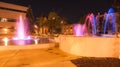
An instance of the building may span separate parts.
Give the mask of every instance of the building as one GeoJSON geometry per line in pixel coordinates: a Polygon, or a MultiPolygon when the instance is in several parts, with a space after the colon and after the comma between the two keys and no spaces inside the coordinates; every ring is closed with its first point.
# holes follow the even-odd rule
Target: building
{"type": "Polygon", "coordinates": [[[67,35],[73,35],[74,33],[74,24],[66,24],[68,25],[63,25],[62,28],[62,34],[67,35]]]}
{"type": "Polygon", "coordinates": [[[33,25],[32,27],[33,23],[33,18],[34,20],[32,12],[33,11],[29,8],[31,7],[27,7],[19,5],[9,3],[1,2],[0,3],[0,34],[15,34],[16,26],[16,22],[21,14],[24,20],[25,19],[26,19],[28,23],[30,28],[29,27],[30,31],[29,33],[31,33],[33,30],[33,25]]]}

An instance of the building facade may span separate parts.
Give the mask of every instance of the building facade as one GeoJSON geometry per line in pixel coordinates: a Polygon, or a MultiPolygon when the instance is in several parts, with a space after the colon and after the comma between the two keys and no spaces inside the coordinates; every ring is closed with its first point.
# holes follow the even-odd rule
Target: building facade
{"type": "Polygon", "coordinates": [[[74,24],[66,24],[68,25],[63,25],[62,28],[62,34],[67,35],[73,35],[74,33],[74,24]]]}
{"type": "Polygon", "coordinates": [[[14,4],[2,2],[0,2],[0,34],[15,34],[16,28],[16,23],[19,18],[20,15],[22,15],[23,19],[26,19],[28,24],[29,24],[30,29],[29,27],[30,31],[29,33],[32,32],[32,28],[33,29],[31,25],[33,24],[33,18],[34,20],[32,12],[33,11],[29,8],[31,7],[27,7],[14,4]]]}

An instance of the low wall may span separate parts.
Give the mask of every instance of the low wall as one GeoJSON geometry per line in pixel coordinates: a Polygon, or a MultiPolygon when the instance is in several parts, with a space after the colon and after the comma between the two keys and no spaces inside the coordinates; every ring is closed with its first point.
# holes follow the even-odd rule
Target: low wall
{"type": "Polygon", "coordinates": [[[59,41],[60,45],[59,43],[59,48],[64,51],[72,54],[80,56],[93,57],[113,57],[118,58],[120,54],[120,38],[112,38],[98,37],[79,37],[67,35],[63,35],[59,36],[59,41]]]}

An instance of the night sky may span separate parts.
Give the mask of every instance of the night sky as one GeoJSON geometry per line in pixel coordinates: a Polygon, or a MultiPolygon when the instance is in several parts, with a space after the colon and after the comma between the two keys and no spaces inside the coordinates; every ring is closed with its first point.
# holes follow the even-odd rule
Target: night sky
{"type": "Polygon", "coordinates": [[[16,4],[26,6],[31,5],[31,6],[33,13],[33,14],[35,18],[40,16],[43,15],[48,16],[48,14],[50,11],[54,11],[60,16],[65,18],[71,22],[74,23],[78,21],[79,21],[80,17],[81,17],[89,13],[94,13],[95,15],[99,12],[102,13],[107,12],[112,5],[112,4],[114,0],[0,0],[0,1],[16,4]]]}

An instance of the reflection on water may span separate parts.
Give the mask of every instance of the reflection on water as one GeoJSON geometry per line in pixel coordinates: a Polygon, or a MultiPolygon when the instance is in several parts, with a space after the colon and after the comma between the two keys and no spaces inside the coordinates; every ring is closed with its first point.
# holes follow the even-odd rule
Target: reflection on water
{"type": "Polygon", "coordinates": [[[0,46],[4,46],[13,45],[34,45],[46,43],[50,43],[49,39],[47,38],[35,38],[22,40],[22,39],[17,40],[17,39],[3,38],[4,39],[0,39],[0,46]]]}

